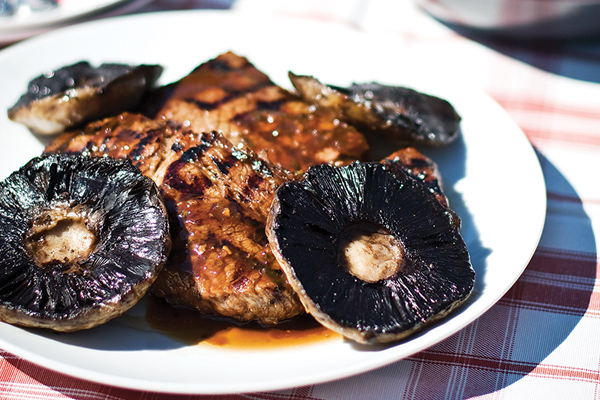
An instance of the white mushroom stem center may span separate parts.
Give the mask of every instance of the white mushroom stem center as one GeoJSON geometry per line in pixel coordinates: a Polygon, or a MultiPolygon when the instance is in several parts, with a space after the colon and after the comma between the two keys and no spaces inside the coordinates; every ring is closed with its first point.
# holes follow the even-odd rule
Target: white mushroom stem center
{"type": "Polygon", "coordinates": [[[88,257],[93,250],[97,241],[97,237],[91,226],[92,224],[88,214],[80,207],[73,208],[60,206],[42,212],[33,222],[25,238],[25,246],[35,263],[42,268],[53,264],[72,265],[72,270],[76,263],[88,257]]]}
{"type": "Polygon", "coordinates": [[[361,223],[345,231],[340,238],[340,255],[341,261],[350,273],[365,282],[372,283],[385,279],[395,275],[401,271],[404,264],[403,260],[404,250],[402,243],[391,234],[382,228],[378,227],[376,228],[370,224],[361,223]]]}

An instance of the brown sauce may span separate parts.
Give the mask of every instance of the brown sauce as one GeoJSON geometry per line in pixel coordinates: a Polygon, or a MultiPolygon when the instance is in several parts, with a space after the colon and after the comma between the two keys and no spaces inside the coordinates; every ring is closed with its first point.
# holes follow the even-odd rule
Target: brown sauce
{"type": "Polygon", "coordinates": [[[174,308],[163,301],[149,296],[147,303],[146,321],[150,327],[176,341],[190,345],[206,344],[231,349],[267,349],[291,347],[328,341],[341,340],[342,336],[322,326],[309,315],[303,315],[273,327],[264,327],[254,323],[239,325],[227,321],[211,319],[201,315],[197,311],[181,308],[174,308]]]}

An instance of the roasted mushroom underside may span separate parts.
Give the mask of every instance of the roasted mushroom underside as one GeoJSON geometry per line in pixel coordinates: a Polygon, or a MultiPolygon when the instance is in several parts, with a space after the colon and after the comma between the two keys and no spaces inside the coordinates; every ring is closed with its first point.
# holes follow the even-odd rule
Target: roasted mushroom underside
{"type": "Polygon", "coordinates": [[[309,169],[304,180],[285,183],[278,189],[267,226],[269,241],[290,282],[299,295],[306,309],[323,325],[356,341],[366,343],[395,341],[409,335],[427,323],[444,316],[468,297],[473,289],[475,273],[471,266],[468,252],[449,211],[436,200],[434,195],[418,181],[396,170],[393,175],[381,164],[359,162],[340,168],[323,165],[309,169]]]}
{"type": "Polygon", "coordinates": [[[166,261],[171,245],[167,215],[162,199],[155,184],[127,161],[81,156],[53,155],[34,159],[0,183],[0,227],[2,234],[0,245],[0,320],[21,326],[47,328],[59,331],[71,331],[90,328],[105,322],[123,313],[140,299],[154,280],[166,261]]]}

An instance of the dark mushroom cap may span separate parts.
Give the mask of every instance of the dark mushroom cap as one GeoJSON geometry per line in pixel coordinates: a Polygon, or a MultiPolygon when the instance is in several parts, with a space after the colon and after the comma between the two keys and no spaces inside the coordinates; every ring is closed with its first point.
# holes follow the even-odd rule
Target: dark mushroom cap
{"type": "MultiPolygon", "coordinates": [[[[129,161],[81,156],[51,155],[34,159],[0,183],[0,255],[0,320],[22,326],[50,328],[60,331],[70,331],[93,327],[123,313],[142,297],[166,261],[170,246],[168,219],[162,198],[152,180],[143,176],[129,161]],[[36,250],[44,246],[45,234],[52,231],[60,236],[59,227],[61,221],[53,225],[52,214],[78,214],[61,222],[71,223],[78,218],[85,221],[85,230],[97,239],[86,256],[70,260],[51,257],[42,258],[36,250]],[[36,224],[43,227],[32,234],[36,224]],[[49,227],[45,232],[44,223],[49,227]]],[[[61,257],[76,250],[58,249],[61,257]]],[[[79,243],[67,243],[75,248],[79,243]]]]}
{"type": "Polygon", "coordinates": [[[267,228],[270,243],[287,276],[308,311],[325,326],[359,342],[388,342],[407,336],[426,323],[442,317],[468,297],[473,289],[475,273],[471,266],[468,252],[448,209],[440,204],[429,190],[415,179],[400,171],[390,172],[382,164],[357,162],[344,167],[317,166],[308,170],[303,181],[287,182],[278,189],[267,228]],[[401,247],[402,260],[400,268],[390,276],[371,282],[363,280],[349,271],[340,254],[341,249],[348,232],[366,225],[389,234],[401,247]]]}
{"type": "Polygon", "coordinates": [[[22,123],[37,134],[55,134],[92,120],[132,109],[139,105],[144,95],[153,88],[163,70],[160,65],[134,65],[107,63],[94,67],[84,60],[43,74],[31,80],[28,85],[27,90],[8,111],[8,116],[11,120],[22,123]]]}
{"type": "Polygon", "coordinates": [[[323,84],[313,77],[297,75],[290,72],[289,76],[293,85],[304,99],[320,107],[329,108],[337,112],[342,120],[359,128],[374,145],[385,138],[404,146],[418,144],[440,146],[449,144],[460,136],[460,116],[451,104],[446,100],[405,87],[383,85],[378,83],[354,84],[348,87],[342,87],[323,84]]]}
{"type": "Polygon", "coordinates": [[[447,100],[404,87],[382,85],[374,82],[366,84],[353,84],[347,88],[333,87],[345,94],[357,104],[371,110],[379,119],[381,124],[377,128],[383,129],[387,127],[400,135],[397,139],[406,140],[410,143],[416,143],[434,145],[446,145],[457,139],[460,135],[460,124],[461,118],[454,108],[447,100]]]}

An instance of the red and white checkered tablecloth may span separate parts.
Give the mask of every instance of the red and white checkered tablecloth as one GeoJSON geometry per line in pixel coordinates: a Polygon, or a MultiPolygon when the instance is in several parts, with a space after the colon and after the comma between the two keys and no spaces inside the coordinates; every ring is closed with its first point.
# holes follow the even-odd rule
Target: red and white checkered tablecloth
{"type": "Polygon", "coordinates": [[[369,32],[386,32],[434,61],[442,62],[448,73],[486,92],[502,106],[523,130],[536,149],[545,177],[548,205],[545,226],[539,246],[523,275],[500,301],[476,321],[450,338],[409,358],[370,372],[334,382],[276,392],[219,396],[177,396],[120,389],[80,380],[45,369],[0,350],[0,398],[23,399],[165,399],[170,398],[211,399],[318,400],[349,399],[600,399],[600,286],[597,237],[600,233],[600,40],[542,44],[514,43],[489,39],[478,41],[462,36],[430,17],[407,0],[195,0],[155,0],[137,12],[153,12],[174,9],[229,8],[246,12],[269,12],[281,15],[291,15],[348,25],[369,32]]]}

